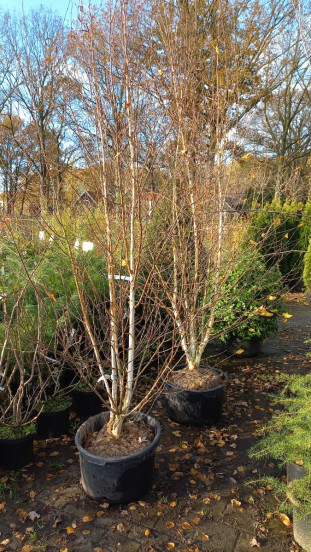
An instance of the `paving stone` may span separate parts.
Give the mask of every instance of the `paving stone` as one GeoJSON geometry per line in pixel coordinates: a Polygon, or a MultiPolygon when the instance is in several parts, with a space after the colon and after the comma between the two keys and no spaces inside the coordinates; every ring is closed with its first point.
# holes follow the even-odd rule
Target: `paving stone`
{"type": "Polygon", "coordinates": [[[128,536],[124,536],[119,534],[113,533],[109,533],[102,535],[98,535],[98,539],[95,546],[102,547],[104,548],[105,552],[138,552],[140,548],[140,543],[134,541],[129,539],[128,536]]]}
{"type": "MultiPolygon", "coordinates": [[[[259,548],[251,546],[251,541],[254,537],[255,536],[248,533],[240,533],[238,537],[237,541],[235,545],[234,552],[250,552],[251,549],[255,551],[259,548]]],[[[269,552],[272,552],[272,548],[271,551],[269,552]]],[[[260,549],[261,551],[261,546],[260,549]]],[[[274,548],[273,551],[274,552],[274,548]]]]}
{"type": "Polygon", "coordinates": [[[238,536],[238,530],[226,524],[213,521],[201,520],[200,528],[210,539],[207,550],[211,550],[211,552],[233,552],[238,536]]]}
{"type": "Polygon", "coordinates": [[[228,513],[225,513],[223,520],[225,524],[230,524],[238,529],[247,533],[252,534],[255,528],[255,524],[254,519],[252,515],[246,512],[242,512],[238,509],[231,509],[231,512],[229,509],[228,513]]]}
{"type": "MultiPolygon", "coordinates": [[[[216,519],[220,516],[222,516],[224,512],[228,505],[228,500],[224,500],[222,499],[218,501],[211,499],[211,502],[207,505],[202,502],[201,505],[201,511],[206,513],[206,515],[210,516],[216,519]]],[[[196,511],[197,509],[197,503],[196,505],[196,511]]]]}

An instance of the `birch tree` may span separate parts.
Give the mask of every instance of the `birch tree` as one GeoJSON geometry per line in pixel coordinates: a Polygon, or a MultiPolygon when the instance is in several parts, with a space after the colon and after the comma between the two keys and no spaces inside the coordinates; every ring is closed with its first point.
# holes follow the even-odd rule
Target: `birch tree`
{"type": "Polygon", "coordinates": [[[79,279],[79,269],[72,254],[72,245],[67,238],[68,253],[71,259],[82,312],[84,326],[93,351],[100,377],[108,397],[111,412],[109,425],[112,435],[120,437],[124,419],[132,413],[138,411],[145,405],[157,388],[159,382],[157,378],[141,400],[133,404],[135,391],[146,360],[146,350],[152,351],[147,364],[155,359],[160,346],[166,336],[166,318],[161,319],[160,306],[151,304],[148,298],[153,274],[152,267],[147,273],[143,265],[145,241],[149,223],[148,208],[148,193],[150,189],[150,168],[156,155],[157,129],[160,123],[160,115],[154,119],[153,137],[147,144],[144,137],[156,107],[153,99],[146,86],[146,69],[141,60],[148,54],[142,31],[146,12],[142,5],[121,0],[97,14],[90,10],[85,13],[81,10],[78,28],[71,33],[70,54],[73,74],[76,78],[76,94],[71,106],[70,118],[83,154],[85,167],[91,172],[99,201],[100,221],[93,216],[91,211],[86,213],[88,226],[94,237],[94,241],[104,257],[106,263],[109,292],[109,308],[107,312],[107,320],[109,324],[109,372],[105,367],[79,279]]]}
{"type": "MultiPolygon", "coordinates": [[[[213,336],[215,322],[222,299],[230,290],[226,284],[235,267],[244,262],[244,274],[248,271],[250,265],[260,254],[256,248],[244,248],[243,239],[247,225],[228,214],[229,209],[225,199],[230,189],[230,177],[226,176],[225,161],[230,137],[228,132],[233,130],[240,120],[259,100],[266,91],[255,68],[263,70],[267,43],[277,30],[274,26],[283,19],[285,13],[272,3],[267,7],[271,10],[264,29],[258,29],[265,8],[254,3],[249,7],[243,3],[235,4],[226,3],[227,11],[220,2],[199,4],[189,3],[178,4],[176,9],[165,3],[161,4],[157,21],[158,50],[155,54],[158,70],[150,72],[154,92],[163,111],[169,137],[164,153],[168,184],[164,193],[163,214],[169,205],[170,216],[163,217],[162,236],[168,240],[163,257],[158,262],[152,257],[157,267],[158,286],[154,294],[166,307],[176,326],[189,371],[198,371],[206,345],[213,336]],[[260,46],[258,58],[254,47],[249,44],[245,29],[249,25],[260,46]],[[206,23],[205,32],[198,26],[202,18],[206,23]],[[207,9],[206,19],[198,14],[203,14],[203,6],[207,9]],[[245,55],[244,65],[241,56],[243,51],[245,55]],[[251,22],[251,13],[256,20],[251,22]]],[[[276,80],[269,82],[272,89],[276,84],[276,80]]]]}

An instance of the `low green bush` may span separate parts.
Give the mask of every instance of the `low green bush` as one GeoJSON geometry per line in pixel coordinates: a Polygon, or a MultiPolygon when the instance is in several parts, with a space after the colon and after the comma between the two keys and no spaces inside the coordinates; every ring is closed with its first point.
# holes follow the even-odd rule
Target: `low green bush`
{"type": "Polygon", "coordinates": [[[41,405],[43,408],[43,412],[58,412],[66,410],[70,408],[72,404],[72,400],[71,397],[64,397],[63,395],[59,396],[56,395],[51,398],[44,401],[41,405]]]}
{"type": "Polygon", "coordinates": [[[311,240],[310,238],[309,245],[307,251],[305,255],[304,262],[303,279],[305,287],[307,291],[311,291],[311,240]]]}
{"type": "Polygon", "coordinates": [[[277,460],[281,466],[285,466],[289,463],[295,463],[304,468],[305,476],[294,481],[288,486],[276,477],[265,477],[264,481],[272,484],[275,494],[283,501],[279,504],[280,510],[291,511],[294,501],[300,517],[311,513],[311,489],[310,485],[311,467],[310,433],[311,421],[311,373],[304,376],[298,375],[287,376],[280,379],[286,380],[286,384],[276,401],[278,405],[278,414],[273,415],[270,421],[260,432],[263,436],[250,451],[250,456],[257,459],[272,458],[277,460]]]}
{"type": "Polygon", "coordinates": [[[301,235],[301,231],[308,232],[303,221],[304,209],[303,203],[295,201],[282,203],[280,200],[274,200],[270,203],[265,204],[264,208],[253,215],[250,221],[249,235],[250,239],[258,243],[268,268],[277,262],[281,273],[285,282],[289,282],[301,277],[303,269],[303,257],[304,253],[303,244],[305,240],[301,235]]]}
{"type": "Polygon", "coordinates": [[[21,426],[17,426],[12,424],[10,424],[6,425],[0,426],[0,439],[16,439],[24,437],[28,435],[35,434],[36,432],[36,428],[35,424],[26,424],[21,426]]]}
{"type": "Polygon", "coordinates": [[[240,261],[231,271],[223,286],[222,299],[218,302],[213,333],[219,334],[220,340],[226,342],[232,339],[237,339],[246,342],[255,337],[263,339],[278,331],[278,320],[282,302],[280,294],[280,287],[281,275],[278,267],[272,267],[268,269],[260,252],[254,252],[246,251],[240,261]]]}

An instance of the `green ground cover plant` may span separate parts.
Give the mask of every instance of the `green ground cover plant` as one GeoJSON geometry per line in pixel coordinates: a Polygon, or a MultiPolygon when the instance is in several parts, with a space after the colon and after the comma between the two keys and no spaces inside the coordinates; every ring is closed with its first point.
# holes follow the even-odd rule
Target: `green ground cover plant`
{"type": "Polygon", "coordinates": [[[311,514],[311,458],[310,435],[311,413],[311,374],[303,375],[281,376],[281,381],[285,381],[284,387],[279,397],[275,401],[282,406],[282,410],[273,416],[269,422],[261,431],[262,437],[250,451],[250,457],[260,459],[273,458],[277,460],[281,466],[293,463],[303,467],[304,475],[301,479],[294,480],[288,485],[281,479],[274,477],[265,477],[264,480],[273,486],[274,492],[280,501],[279,506],[281,511],[291,511],[294,505],[300,518],[311,514]]]}

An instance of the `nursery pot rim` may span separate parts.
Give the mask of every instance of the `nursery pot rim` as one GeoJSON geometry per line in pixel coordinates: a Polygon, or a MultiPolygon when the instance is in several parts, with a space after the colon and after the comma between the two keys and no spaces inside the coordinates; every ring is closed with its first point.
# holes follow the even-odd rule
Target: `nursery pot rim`
{"type": "MultiPolygon", "coordinates": [[[[109,411],[105,411],[90,417],[80,426],[76,433],[75,438],[75,443],[79,452],[82,452],[84,456],[88,458],[88,462],[98,464],[104,465],[108,463],[117,463],[126,459],[133,458],[133,459],[141,457],[147,453],[151,450],[156,448],[160,440],[161,434],[161,426],[158,420],[157,421],[154,417],[144,413],[139,413],[137,417],[138,420],[145,419],[154,421],[154,438],[151,443],[141,450],[135,453],[124,456],[114,457],[109,457],[97,455],[91,453],[84,448],[80,442],[80,431],[82,427],[89,423],[91,419],[103,417],[106,424],[108,422],[104,419],[109,417],[109,411]]],[[[126,417],[130,418],[136,416],[133,414],[126,417]]]]}
{"type": "MultiPolygon", "coordinates": [[[[227,373],[222,370],[221,369],[202,364],[200,367],[209,369],[223,375],[224,379],[224,382],[219,385],[218,386],[206,389],[188,389],[172,382],[168,379],[166,381],[164,376],[165,384],[166,384],[186,392],[197,393],[204,393],[212,391],[217,390],[225,386],[226,382],[230,380],[227,373]]],[[[187,366],[186,364],[179,364],[175,367],[179,370],[187,366]]]]}

